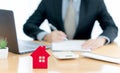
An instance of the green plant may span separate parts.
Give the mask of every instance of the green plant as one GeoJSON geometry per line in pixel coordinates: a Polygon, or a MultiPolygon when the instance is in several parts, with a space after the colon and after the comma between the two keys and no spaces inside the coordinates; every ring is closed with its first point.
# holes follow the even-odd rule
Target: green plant
{"type": "Polygon", "coordinates": [[[0,49],[5,49],[7,46],[7,40],[5,38],[1,38],[0,41],[0,49]]]}

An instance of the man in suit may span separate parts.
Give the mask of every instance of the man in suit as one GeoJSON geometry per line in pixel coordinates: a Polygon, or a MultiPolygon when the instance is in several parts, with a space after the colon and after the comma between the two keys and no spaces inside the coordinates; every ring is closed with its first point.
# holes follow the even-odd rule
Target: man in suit
{"type": "MultiPolygon", "coordinates": [[[[103,0],[73,0],[73,6],[75,10],[76,16],[76,22],[75,27],[76,25],[76,30],[72,39],[89,39],[82,45],[84,49],[85,48],[89,48],[93,49],[98,48],[106,44],[110,43],[116,38],[118,31],[118,29],[115,24],[112,18],[109,14],[106,8],[105,4],[103,0]],[[91,34],[94,24],[96,20],[99,22],[101,27],[103,31],[96,39],[91,39],[91,34]]],[[[24,27],[23,29],[25,33],[26,34],[31,37],[35,39],[36,40],[44,40],[48,42],[57,42],[62,41],[67,37],[64,25],[66,12],[67,12],[67,8],[69,3],[69,0],[42,0],[42,1],[36,10],[30,17],[24,25],[24,27]],[[53,31],[50,33],[48,33],[41,29],[38,28],[45,19],[47,19],[49,23],[56,27],[58,29],[57,31],[53,31]]]]}

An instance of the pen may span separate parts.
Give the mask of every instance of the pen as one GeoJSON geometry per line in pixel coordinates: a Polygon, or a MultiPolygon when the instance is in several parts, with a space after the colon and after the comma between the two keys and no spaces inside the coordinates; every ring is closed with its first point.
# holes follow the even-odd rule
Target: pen
{"type": "MultiPolygon", "coordinates": [[[[48,25],[54,30],[57,30],[57,28],[51,24],[48,25]]],[[[66,37],[64,40],[68,40],[66,37]]]]}
{"type": "Polygon", "coordinates": [[[57,30],[57,28],[51,24],[48,25],[54,30],[57,30]]]}

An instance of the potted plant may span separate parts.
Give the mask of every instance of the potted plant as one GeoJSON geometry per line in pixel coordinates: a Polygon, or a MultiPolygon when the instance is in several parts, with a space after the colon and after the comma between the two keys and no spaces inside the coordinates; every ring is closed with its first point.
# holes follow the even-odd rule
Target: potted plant
{"type": "Polygon", "coordinates": [[[0,59],[4,59],[8,57],[8,51],[7,42],[6,38],[0,38],[0,59]]]}

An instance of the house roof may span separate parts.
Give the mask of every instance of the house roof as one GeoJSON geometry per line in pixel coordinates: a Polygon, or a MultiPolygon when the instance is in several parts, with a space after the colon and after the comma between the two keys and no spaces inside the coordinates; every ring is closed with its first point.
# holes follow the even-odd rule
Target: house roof
{"type": "Polygon", "coordinates": [[[42,55],[43,56],[48,56],[46,57],[50,56],[48,52],[46,51],[46,47],[44,46],[40,46],[30,55],[34,57],[34,56],[38,56],[42,55]]]}

